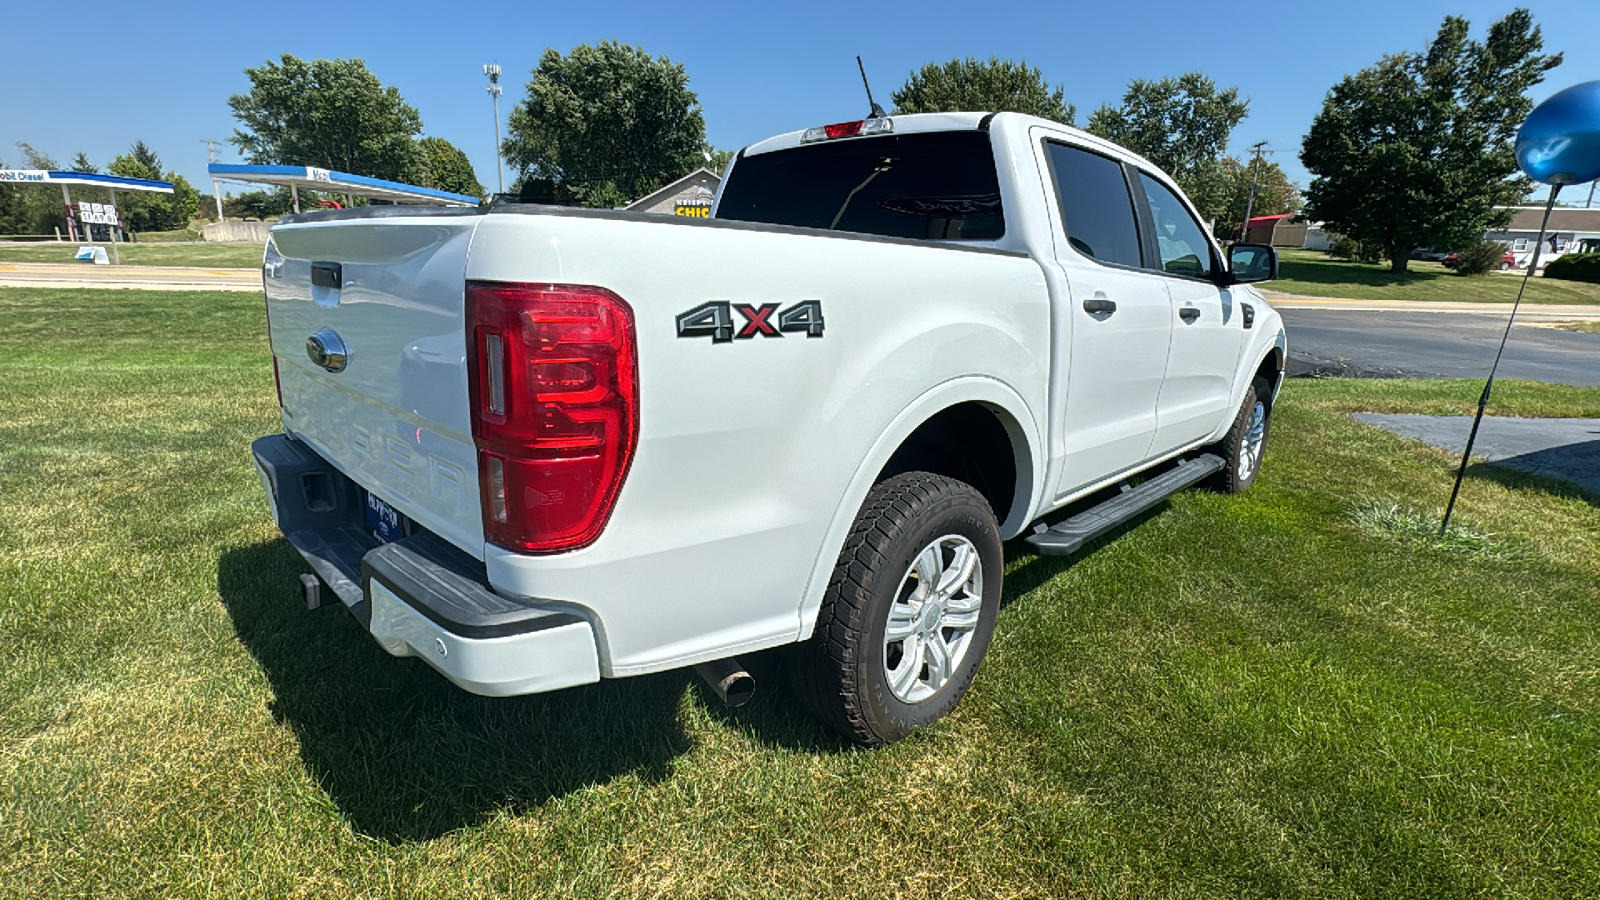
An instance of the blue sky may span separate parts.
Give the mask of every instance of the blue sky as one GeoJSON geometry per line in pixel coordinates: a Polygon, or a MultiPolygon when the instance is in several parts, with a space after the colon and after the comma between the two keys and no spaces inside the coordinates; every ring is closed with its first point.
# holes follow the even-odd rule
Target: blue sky
{"type": "MultiPolygon", "coordinates": [[[[73,4],[69,15],[37,1],[6,11],[0,33],[0,158],[13,167],[22,162],[13,142],[27,141],[65,163],[80,149],[101,167],[138,138],[150,144],[166,163],[207,192],[205,138],[227,139],[234,129],[226,98],[249,88],[243,69],[280,55],[362,57],[383,82],[394,85],[421,113],[427,134],[444,137],[467,151],[482,183],[495,187],[493,121],[481,64],[497,60],[506,72],[501,117],[522,97],[529,72],[544,49],[615,39],[683,63],[701,100],[711,143],[731,150],[775,133],[856,117],[867,110],[853,56],[862,54],[880,103],[920,64],[962,56],[1023,58],[1065,89],[1083,124],[1096,105],[1117,100],[1131,77],[1156,78],[1198,69],[1250,98],[1250,115],[1233,135],[1232,152],[1264,139],[1277,151],[1274,157],[1303,186],[1308,177],[1296,159],[1299,142],[1331,84],[1388,53],[1422,48],[1447,14],[1465,15],[1477,35],[1514,6],[1484,1],[1212,4],[1158,0],[1120,4],[1048,3],[766,4],[526,3],[453,4],[452,2],[73,4]]],[[[1571,84],[1600,77],[1600,1],[1527,2],[1544,31],[1546,51],[1563,51],[1567,59],[1535,93],[1535,100],[1571,84]]],[[[241,161],[231,145],[223,145],[222,161],[241,161]]]]}

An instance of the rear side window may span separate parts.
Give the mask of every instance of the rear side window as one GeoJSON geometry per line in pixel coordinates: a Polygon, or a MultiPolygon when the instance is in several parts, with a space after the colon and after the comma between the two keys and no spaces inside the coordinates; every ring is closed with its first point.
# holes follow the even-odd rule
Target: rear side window
{"type": "Polygon", "coordinates": [[[1123,167],[1112,159],[1074,147],[1047,141],[1047,148],[1068,243],[1079,253],[1101,262],[1132,267],[1142,267],[1142,255],[1134,205],[1123,167]]]}
{"type": "Polygon", "coordinates": [[[944,240],[995,240],[1004,235],[1004,220],[992,147],[987,133],[974,131],[915,134],[849,139],[744,157],[733,168],[718,205],[717,218],[906,238],[944,240]]]}

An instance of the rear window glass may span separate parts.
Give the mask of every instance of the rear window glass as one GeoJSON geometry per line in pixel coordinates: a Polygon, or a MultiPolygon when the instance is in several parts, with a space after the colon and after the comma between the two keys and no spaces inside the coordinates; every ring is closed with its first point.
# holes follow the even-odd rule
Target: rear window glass
{"type": "Polygon", "coordinates": [[[744,157],[734,165],[718,206],[717,218],[907,238],[947,240],[995,240],[1004,235],[1004,221],[992,148],[987,132],[946,132],[847,139],[744,157]]]}

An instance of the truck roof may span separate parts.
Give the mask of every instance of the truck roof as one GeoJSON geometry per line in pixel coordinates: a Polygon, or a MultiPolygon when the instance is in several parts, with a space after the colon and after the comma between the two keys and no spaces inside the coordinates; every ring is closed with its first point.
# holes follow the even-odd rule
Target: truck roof
{"type": "MultiPolygon", "coordinates": [[[[894,133],[899,134],[976,129],[984,119],[993,114],[985,112],[950,112],[944,113],[909,114],[888,116],[894,123],[894,133]]],[[[801,146],[801,138],[806,128],[771,137],[745,147],[741,155],[754,155],[801,146]]]]}
{"type": "MultiPolygon", "coordinates": [[[[989,120],[1002,115],[1010,123],[1022,128],[1035,125],[1070,134],[1087,145],[1097,147],[1106,152],[1123,155],[1140,162],[1170,182],[1170,176],[1152,162],[1127,148],[1073,126],[1029,114],[1010,112],[965,111],[936,113],[902,114],[886,116],[894,122],[894,133],[899,135],[930,132],[971,130],[987,126],[989,120]]],[[[741,151],[740,156],[757,155],[801,146],[801,138],[807,129],[801,129],[768,138],[747,146],[741,151]]]]}

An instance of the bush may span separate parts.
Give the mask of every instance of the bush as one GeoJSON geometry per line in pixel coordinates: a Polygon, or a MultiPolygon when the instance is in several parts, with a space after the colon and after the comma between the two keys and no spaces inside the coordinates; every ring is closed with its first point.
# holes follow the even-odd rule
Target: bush
{"type": "Polygon", "coordinates": [[[1344,236],[1337,236],[1326,253],[1336,259],[1373,264],[1381,262],[1385,257],[1383,249],[1371,242],[1364,242],[1344,236]]]}
{"type": "Polygon", "coordinates": [[[1459,250],[1457,254],[1456,270],[1458,274],[1470,276],[1482,276],[1498,269],[1502,263],[1506,249],[1502,243],[1493,240],[1481,239],[1459,250]]]}
{"type": "Polygon", "coordinates": [[[1551,261],[1544,269],[1544,277],[1566,280],[1600,284],[1600,253],[1586,253],[1582,254],[1568,254],[1551,261]]]}

